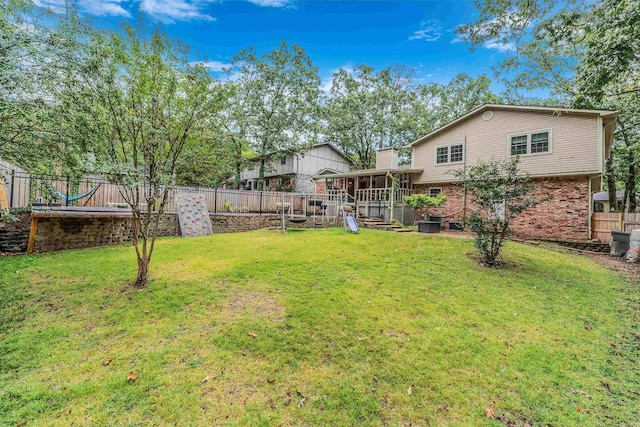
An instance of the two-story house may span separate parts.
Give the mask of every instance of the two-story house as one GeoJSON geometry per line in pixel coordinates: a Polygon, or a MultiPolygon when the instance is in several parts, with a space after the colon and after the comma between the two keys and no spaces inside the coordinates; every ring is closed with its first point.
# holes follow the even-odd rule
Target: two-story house
{"type": "Polygon", "coordinates": [[[449,198],[439,213],[450,219],[458,219],[471,213],[474,208],[471,201],[466,198],[462,188],[456,185],[449,171],[468,167],[480,161],[501,160],[519,155],[521,169],[529,173],[534,180],[537,194],[549,200],[523,213],[514,224],[514,231],[522,237],[566,240],[585,240],[591,238],[592,193],[600,191],[606,158],[610,154],[618,112],[601,110],[584,110],[530,106],[484,105],[409,144],[412,154],[412,167],[424,170],[415,179],[416,191],[433,195],[441,192],[449,198]]]}
{"type": "MultiPolygon", "coordinates": [[[[291,191],[313,193],[315,189],[313,177],[319,174],[347,172],[355,162],[332,143],[318,143],[303,151],[286,151],[274,156],[266,165],[264,174],[265,180],[265,190],[280,191],[291,191]]],[[[247,168],[241,172],[240,178],[244,189],[249,190],[257,190],[261,158],[257,157],[250,160],[247,168]]]]}
{"type": "Polygon", "coordinates": [[[418,139],[407,146],[411,151],[411,166],[407,167],[398,166],[393,148],[378,152],[379,159],[376,169],[321,176],[324,181],[339,182],[339,186],[355,199],[359,216],[369,216],[371,212],[379,212],[366,206],[402,204],[402,196],[415,192],[433,195],[444,194],[448,199],[441,208],[431,210],[431,214],[445,216],[445,222],[465,218],[477,209],[465,194],[450,171],[471,166],[481,161],[502,160],[515,156],[520,158],[520,168],[532,176],[538,195],[549,200],[523,213],[514,224],[514,232],[522,237],[564,240],[586,240],[591,238],[592,194],[601,190],[605,160],[610,154],[618,112],[599,110],[583,110],[560,108],[486,104],[418,139]],[[392,187],[392,177],[399,178],[400,186],[392,187]]]}

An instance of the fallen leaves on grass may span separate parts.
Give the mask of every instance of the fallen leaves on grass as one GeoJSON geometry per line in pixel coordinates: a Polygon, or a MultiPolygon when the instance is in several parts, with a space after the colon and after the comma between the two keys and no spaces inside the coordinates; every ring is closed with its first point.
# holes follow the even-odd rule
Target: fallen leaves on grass
{"type": "Polygon", "coordinates": [[[590,399],[592,397],[584,391],[579,389],[569,388],[569,391],[574,394],[579,394],[584,396],[590,399]]]}
{"type": "Polygon", "coordinates": [[[491,419],[495,419],[495,413],[496,409],[495,405],[493,405],[486,409],[486,417],[491,419]]]}
{"type": "Polygon", "coordinates": [[[270,384],[276,383],[275,382],[276,380],[275,379],[271,379],[267,378],[267,382],[270,384]]]}
{"type": "Polygon", "coordinates": [[[249,336],[253,338],[256,338],[257,336],[257,334],[253,332],[249,332],[248,335],[249,336]]]}
{"type": "Polygon", "coordinates": [[[108,358],[104,360],[102,364],[104,366],[108,366],[111,362],[113,360],[108,358]]]}
{"type": "Polygon", "coordinates": [[[407,394],[410,395],[412,394],[412,392],[414,385],[412,384],[407,390],[407,394]]]}
{"type": "Polygon", "coordinates": [[[130,372],[127,377],[127,381],[131,383],[133,383],[138,379],[138,375],[137,375],[132,372],[130,372]]]}
{"type": "Polygon", "coordinates": [[[577,405],[576,409],[578,412],[582,412],[585,410],[580,406],[582,405],[577,405]]]}
{"type": "Polygon", "coordinates": [[[201,383],[208,382],[210,381],[210,377],[208,375],[201,381],[203,382],[201,383]]]}

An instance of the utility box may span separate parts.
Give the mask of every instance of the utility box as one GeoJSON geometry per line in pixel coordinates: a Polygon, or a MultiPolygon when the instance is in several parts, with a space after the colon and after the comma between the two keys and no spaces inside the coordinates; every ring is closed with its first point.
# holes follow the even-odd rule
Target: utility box
{"type": "Polygon", "coordinates": [[[449,224],[449,230],[454,231],[463,231],[463,226],[462,221],[456,220],[450,220],[448,224],[449,224]]]}
{"type": "Polygon", "coordinates": [[[616,231],[612,231],[612,240],[610,254],[617,256],[624,256],[629,249],[630,245],[630,234],[632,234],[628,232],[616,231]]]}
{"type": "Polygon", "coordinates": [[[417,222],[418,226],[418,232],[425,233],[439,233],[440,231],[441,223],[436,221],[419,221],[417,222]]]}

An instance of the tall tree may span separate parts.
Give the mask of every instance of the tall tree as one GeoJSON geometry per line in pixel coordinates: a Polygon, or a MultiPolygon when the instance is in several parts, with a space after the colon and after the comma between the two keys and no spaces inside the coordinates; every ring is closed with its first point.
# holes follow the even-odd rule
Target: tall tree
{"type": "Polygon", "coordinates": [[[64,112],[51,96],[62,80],[68,77],[68,66],[65,55],[69,46],[69,23],[55,15],[39,10],[28,0],[10,0],[0,3],[0,157],[5,159],[31,172],[62,173],[68,176],[76,176],[84,171],[86,163],[80,141],[67,139],[55,118],[64,112]]]}
{"type": "Polygon", "coordinates": [[[429,83],[418,87],[418,104],[421,109],[419,116],[423,122],[420,127],[424,132],[429,132],[467,113],[480,105],[488,103],[499,103],[503,100],[491,91],[490,87],[491,81],[484,73],[475,79],[464,72],[454,77],[448,84],[429,83]]]}
{"type": "Polygon", "coordinates": [[[138,262],[138,271],[135,287],[146,287],[160,217],[164,212],[178,162],[185,146],[202,135],[220,110],[224,94],[221,86],[214,83],[207,70],[201,65],[189,65],[187,47],[168,38],[156,28],[148,32],[141,18],[137,28],[123,26],[123,35],[88,30],[83,36],[87,39],[84,50],[77,52],[74,79],[59,95],[68,107],[69,128],[82,127],[93,136],[100,168],[111,181],[119,185],[121,194],[130,207],[133,215],[133,240],[138,262]]]}
{"type": "Polygon", "coordinates": [[[283,41],[280,48],[259,57],[253,48],[243,50],[234,59],[228,72],[236,83],[236,108],[230,116],[229,127],[229,137],[235,138],[238,145],[247,140],[260,160],[258,189],[264,189],[264,176],[271,159],[281,151],[298,148],[312,143],[316,133],[320,81],[317,69],[301,47],[295,45],[289,46],[283,41]]]}
{"type": "Polygon", "coordinates": [[[378,72],[366,65],[359,65],[353,70],[341,69],[333,75],[330,97],[325,105],[326,133],[325,137],[339,146],[348,154],[354,157],[359,168],[371,168],[375,161],[375,150],[387,147],[403,149],[407,142],[414,138],[418,132],[415,112],[414,71],[410,68],[400,65],[385,68],[378,72]]]}

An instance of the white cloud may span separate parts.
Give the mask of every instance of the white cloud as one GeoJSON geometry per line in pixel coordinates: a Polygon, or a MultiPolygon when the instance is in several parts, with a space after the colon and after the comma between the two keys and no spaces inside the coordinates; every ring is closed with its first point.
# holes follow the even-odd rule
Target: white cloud
{"type": "Polygon", "coordinates": [[[285,7],[290,5],[291,1],[292,0],[247,0],[251,3],[259,6],[266,7],[285,7]]]}
{"type": "Polygon", "coordinates": [[[206,68],[213,72],[224,72],[232,67],[232,64],[228,63],[224,63],[220,61],[214,61],[195,61],[191,63],[193,65],[200,64],[206,68]]]}
{"type": "Polygon", "coordinates": [[[80,3],[84,11],[92,15],[101,16],[117,16],[130,17],[131,15],[129,11],[122,7],[121,3],[126,3],[126,0],[106,0],[102,1],[96,0],[90,0],[80,3]]]}
{"type": "MultiPolygon", "coordinates": [[[[78,11],[97,16],[118,16],[129,17],[132,15],[121,4],[126,3],[130,0],[86,0],[77,3],[78,11]]],[[[36,0],[35,5],[52,10],[57,13],[64,13],[66,8],[66,0],[36,0]]]]}
{"type": "MultiPolygon", "coordinates": [[[[82,13],[97,16],[119,16],[128,18],[132,16],[130,11],[139,7],[152,17],[166,23],[173,23],[177,21],[193,21],[197,20],[208,21],[213,21],[216,19],[205,12],[205,7],[211,1],[207,0],[82,0],[77,3],[78,10],[82,13]]],[[[65,0],[35,0],[37,6],[47,8],[59,13],[64,13],[66,2],[65,0]]]]}
{"type": "Polygon", "coordinates": [[[141,8],[152,16],[166,23],[173,23],[177,21],[191,21],[195,20],[214,21],[215,18],[203,12],[203,8],[206,3],[196,0],[141,0],[141,8]]]}
{"type": "Polygon", "coordinates": [[[490,40],[486,42],[485,42],[483,46],[488,49],[493,49],[497,50],[501,52],[507,52],[515,50],[516,48],[515,44],[507,42],[501,42],[494,39],[495,40],[490,40]]]}
{"type": "Polygon", "coordinates": [[[443,33],[442,27],[437,21],[433,20],[427,20],[429,21],[424,21],[420,24],[421,29],[416,31],[407,39],[412,40],[421,40],[430,42],[439,40],[443,33]]]}

